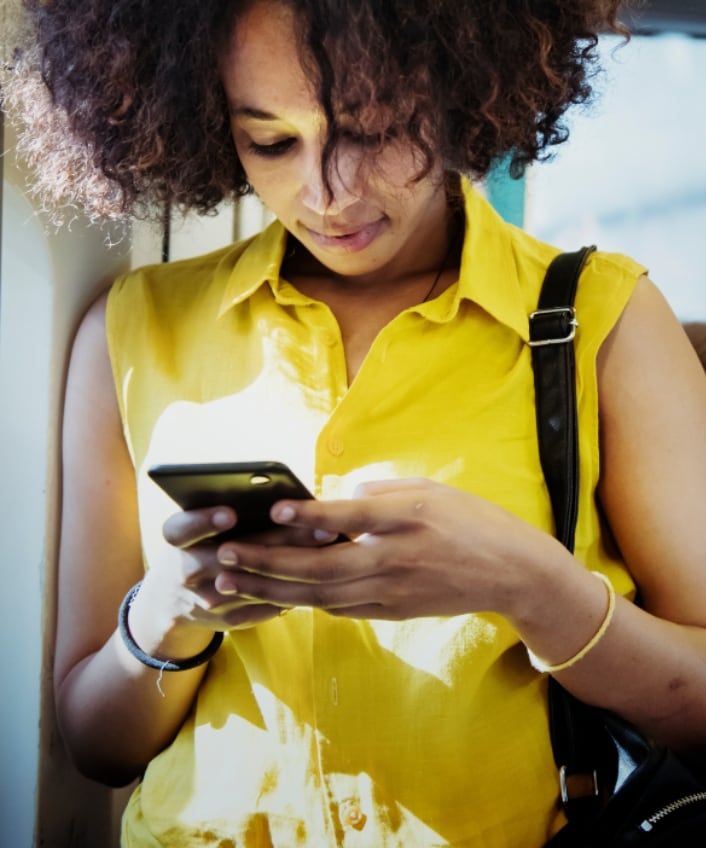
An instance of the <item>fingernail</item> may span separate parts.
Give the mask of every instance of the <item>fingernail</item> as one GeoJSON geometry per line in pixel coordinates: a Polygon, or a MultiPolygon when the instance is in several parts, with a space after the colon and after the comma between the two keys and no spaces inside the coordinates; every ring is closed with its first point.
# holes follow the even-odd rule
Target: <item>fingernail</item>
{"type": "Polygon", "coordinates": [[[288,521],[292,520],[295,516],[295,511],[293,507],[289,506],[285,506],[280,509],[277,514],[278,520],[284,521],[288,521]]]}
{"type": "Polygon", "coordinates": [[[320,529],[315,529],[313,532],[313,537],[316,541],[321,542],[328,542],[332,541],[337,538],[337,534],[333,532],[320,529]]]}
{"type": "Polygon", "coordinates": [[[224,529],[230,527],[232,523],[232,517],[226,510],[217,510],[212,516],[212,524],[218,529],[224,529]]]}
{"type": "Polygon", "coordinates": [[[219,594],[229,596],[238,594],[238,589],[232,578],[226,575],[219,575],[216,579],[214,585],[219,594]]]}
{"type": "Polygon", "coordinates": [[[221,564],[228,565],[236,565],[238,561],[236,553],[231,549],[226,549],[219,550],[218,555],[218,560],[221,564]]]}

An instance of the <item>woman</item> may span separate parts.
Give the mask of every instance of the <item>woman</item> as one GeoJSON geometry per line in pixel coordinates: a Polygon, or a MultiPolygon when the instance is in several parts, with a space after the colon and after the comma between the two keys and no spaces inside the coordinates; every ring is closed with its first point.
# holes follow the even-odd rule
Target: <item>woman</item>
{"type": "Polygon", "coordinates": [[[260,236],[212,255],[128,274],[88,311],[74,345],[66,394],[63,511],[55,685],[60,725],[79,769],[112,785],[143,777],[123,817],[123,845],[541,846],[563,823],[546,723],[546,669],[579,698],[615,710],[668,744],[691,747],[706,741],[706,487],[706,385],[687,338],[641,266],[622,256],[595,254],[583,274],[577,300],[581,487],[575,558],[557,542],[537,452],[527,320],[556,250],[501,222],[461,174],[481,177],[502,154],[511,153],[519,170],[565,136],[558,121],[570,103],[586,100],[596,31],[616,28],[616,2],[498,3],[259,0],[247,3],[171,3],[165,21],[153,3],[36,4],[43,75],[78,150],[90,150],[107,183],[65,173],[55,195],[80,192],[93,210],[129,212],[145,196],[206,210],[224,195],[255,191],[278,220],[260,236]],[[227,506],[179,512],[146,475],[154,462],[285,460],[318,496],[316,501],[277,503],[273,532],[226,541],[216,538],[239,521],[227,506]],[[179,673],[145,665],[138,651],[156,662],[190,666],[179,673]],[[114,623],[122,601],[123,634],[114,623]]]}

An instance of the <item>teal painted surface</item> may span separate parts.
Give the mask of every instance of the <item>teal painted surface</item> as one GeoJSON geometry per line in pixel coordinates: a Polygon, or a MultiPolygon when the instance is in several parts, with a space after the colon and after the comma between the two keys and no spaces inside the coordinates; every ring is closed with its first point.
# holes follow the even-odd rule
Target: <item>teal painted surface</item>
{"type": "Polygon", "coordinates": [[[486,189],[489,201],[503,218],[510,223],[520,227],[524,225],[525,194],[526,182],[524,177],[517,180],[511,178],[509,174],[509,160],[504,160],[496,165],[489,174],[486,181],[486,189]]]}

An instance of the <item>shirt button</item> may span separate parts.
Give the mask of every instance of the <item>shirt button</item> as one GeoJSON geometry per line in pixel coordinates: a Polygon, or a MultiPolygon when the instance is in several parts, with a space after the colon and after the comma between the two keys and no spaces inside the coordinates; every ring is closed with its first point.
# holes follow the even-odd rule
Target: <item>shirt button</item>
{"type": "Polygon", "coordinates": [[[335,345],[337,340],[336,335],[333,331],[327,329],[322,331],[321,335],[321,339],[322,343],[326,346],[331,347],[335,345]]]}
{"type": "Polygon", "coordinates": [[[334,456],[341,456],[344,451],[344,445],[340,440],[335,438],[331,438],[328,442],[328,449],[330,453],[334,456]]]}
{"type": "Polygon", "coordinates": [[[365,825],[367,818],[356,801],[351,799],[347,799],[341,802],[339,810],[339,816],[343,826],[351,827],[357,830],[361,830],[365,825]]]}

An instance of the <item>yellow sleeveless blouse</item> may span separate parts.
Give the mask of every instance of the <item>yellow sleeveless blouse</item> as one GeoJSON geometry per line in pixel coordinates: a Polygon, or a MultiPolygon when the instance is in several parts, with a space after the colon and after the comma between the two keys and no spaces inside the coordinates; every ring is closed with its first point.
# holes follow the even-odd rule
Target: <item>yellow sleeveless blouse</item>
{"type": "MultiPolygon", "coordinates": [[[[381,331],[349,388],[339,328],[327,306],[303,295],[278,275],[287,240],[279,222],[253,239],[200,258],[140,269],[116,281],[108,300],[107,333],[125,434],[136,469],[146,568],[161,537],[161,523],[175,507],[146,476],[147,467],[156,462],[282,460],[321,498],[346,497],[361,480],[423,476],[476,493],[551,533],[551,510],[538,458],[527,316],[535,307],[545,268],[557,251],[503,222],[475,190],[464,183],[467,223],[459,281],[434,300],[405,310],[381,331]]],[[[562,823],[546,718],[546,679],[532,669],[515,631],[498,614],[468,615],[397,622],[346,620],[301,607],[285,617],[227,635],[207,673],[191,713],[174,742],[150,764],[123,817],[123,845],[230,848],[432,848],[538,848],[562,823]]],[[[620,593],[630,595],[635,586],[606,543],[594,498],[600,468],[595,360],[599,348],[620,315],[643,268],[625,257],[598,253],[591,258],[578,290],[577,372],[580,415],[581,488],[576,553],[585,567],[607,573],[620,593]]]]}

